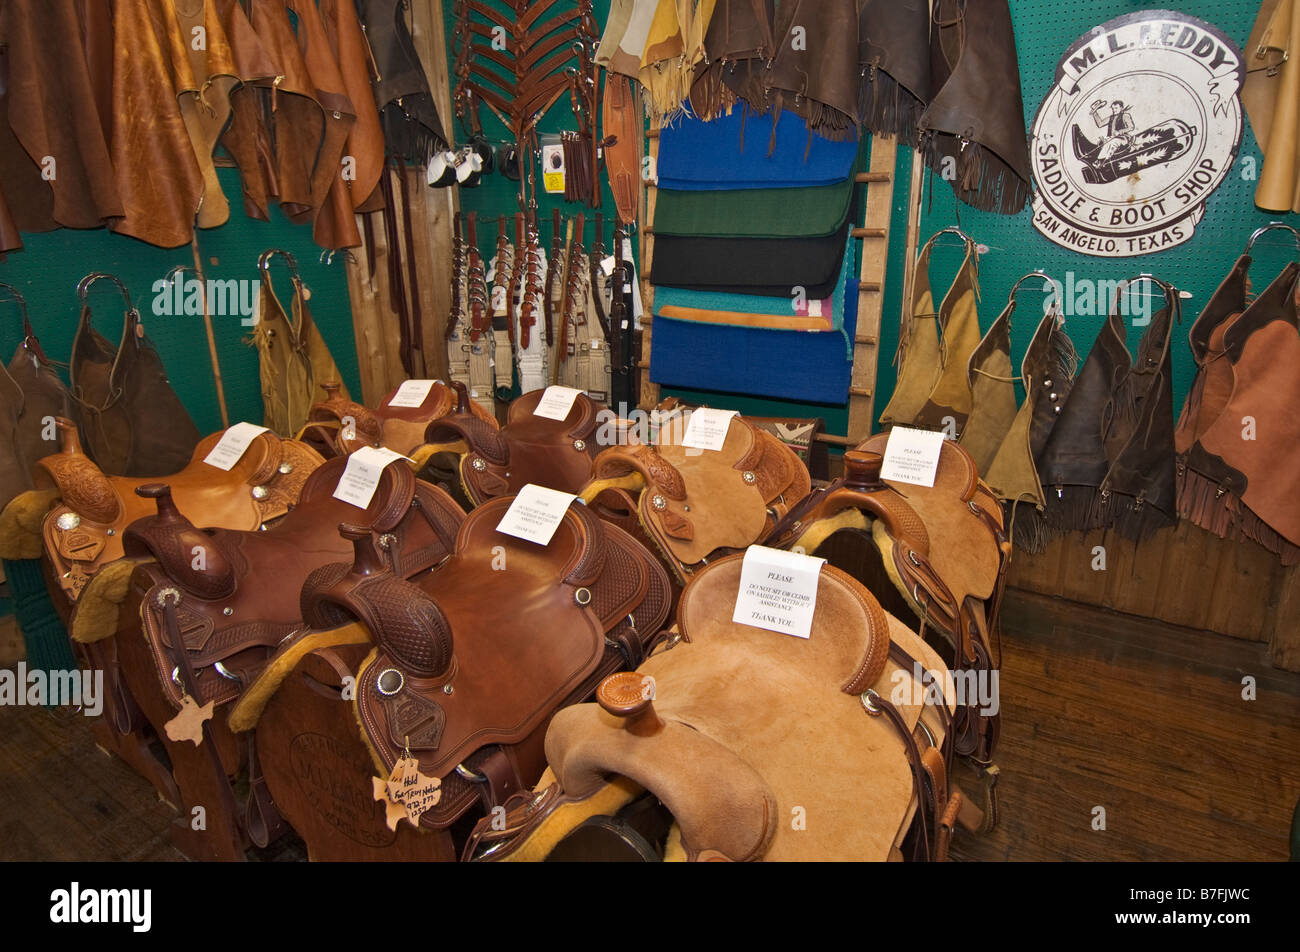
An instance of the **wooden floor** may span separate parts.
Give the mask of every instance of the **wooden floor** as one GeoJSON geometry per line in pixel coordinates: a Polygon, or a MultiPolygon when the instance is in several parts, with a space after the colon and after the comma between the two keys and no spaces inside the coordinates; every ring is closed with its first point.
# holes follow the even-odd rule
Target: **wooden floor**
{"type": "MultiPolygon", "coordinates": [[[[1265,645],[1167,626],[1034,595],[1011,593],[1005,609],[1001,688],[1002,736],[998,753],[1000,826],[981,839],[960,833],[953,846],[954,859],[975,860],[1285,860],[1293,808],[1300,794],[1300,677],[1268,666],[1265,645]],[[1242,678],[1256,678],[1256,701],[1242,700],[1242,678]],[[1105,809],[1105,830],[1093,829],[1096,807],[1105,809]]],[[[83,717],[68,710],[0,706],[0,858],[17,860],[180,860],[166,839],[172,812],[131,770],[96,749],[83,717]]],[[[254,859],[298,859],[301,852],[285,849],[254,859]]]]}

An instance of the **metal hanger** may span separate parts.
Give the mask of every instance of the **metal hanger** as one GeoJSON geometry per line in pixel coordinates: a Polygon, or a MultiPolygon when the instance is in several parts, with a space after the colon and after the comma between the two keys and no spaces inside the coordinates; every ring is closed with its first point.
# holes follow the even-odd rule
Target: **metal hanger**
{"type": "Polygon", "coordinates": [[[96,281],[107,280],[113,283],[117,288],[126,302],[128,311],[135,310],[128,288],[117,276],[104,272],[92,272],[81,279],[77,286],[77,292],[81,305],[85,307],[90,288],[96,281]]]}
{"type": "Polygon", "coordinates": [[[263,272],[269,272],[271,258],[277,255],[282,256],[285,260],[291,275],[295,280],[301,283],[301,277],[296,260],[292,253],[281,249],[268,249],[259,256],[258,265],[263,272]]]}
{"type": "Polygon", "coordinates": [[[1034,277],[1040,277],[1046,280],[1050,284],[1050,288],[1043,288],[1043,293],[1048,293],[1049,290],[1060,292],[1061,285],[1045,271],[1040,269],[1036,269],[1020,277],[1013,285],[1010,290],[1008,297],[1008,304],[1014,304],[1016,300],[1016,295],[1022,284],[1034,277]]]}
{"type": "Polygon", "coordinates": [[[1290,232],[1296,243],[1298,257],[1300,257],[1300,231],[1289,224],[1279,221],[1273,221],[1255,230],[1249,238],[1245,250],[1244,254],[1251,255],[1253,247],[1257,239],[1267,232],[1273,230],[1285,230],[1290,232]]]}

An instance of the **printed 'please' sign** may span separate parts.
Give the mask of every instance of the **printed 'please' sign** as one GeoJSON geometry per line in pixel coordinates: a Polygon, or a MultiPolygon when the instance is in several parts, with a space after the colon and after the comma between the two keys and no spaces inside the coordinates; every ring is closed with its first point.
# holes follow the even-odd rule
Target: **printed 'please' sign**
{"type": "Polygon", "coordinates": [[[759,546],[750,546],[743,559],[740,586],[733,616],[733,622],[804,638],[810,637],[821,567],[826,559],[759,546]]]}

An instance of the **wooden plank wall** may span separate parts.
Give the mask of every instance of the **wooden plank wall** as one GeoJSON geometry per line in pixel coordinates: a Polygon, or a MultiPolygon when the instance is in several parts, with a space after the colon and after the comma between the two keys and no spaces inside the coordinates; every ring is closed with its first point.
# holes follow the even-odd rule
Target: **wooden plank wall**
{"type": "Polygon", "coordinates": [[[1210,631],[1236,638],[1266,643],[1274,665],[1300,672],[1300,566],[1284,568],[1275,556],[1253,543],[1221,539],[1187,522],[1135,544],[1110,532],[1074,533],[1055,539],[1043,554],[1014,553],[1009,582],[1014,587],[1182,626],[1210,631]],[[1104,548],[1105,569],[1095,569],[1097,546],[1104,548]]]}
{"type": "MultiPolygon", "coordinates": [[[[407,168],[410,198],[427,376],[444,379],[449,375],[443,335],[450,306],[452,220],[458,201],[457,189],[431,189],[426,185],[424,168],[407,168]]],[[[364,401],[372,406],[406,377],[398,355],[399,343],[397,315],[391,304],[387,273],[389,249],[380,212],[368,216],[375,241],[374,280],[370,279],[371,265],[364,248],[357,249],[346,265],[364,401]]],[[[442,0],[412,0],[412,35],[438,105],[444,127],[450,135],[455,120],[452,112],[442,0]]]]}

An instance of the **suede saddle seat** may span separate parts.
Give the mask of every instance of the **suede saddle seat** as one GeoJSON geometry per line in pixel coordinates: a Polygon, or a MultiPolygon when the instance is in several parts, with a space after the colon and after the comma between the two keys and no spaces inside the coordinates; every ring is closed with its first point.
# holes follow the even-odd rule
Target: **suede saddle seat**
{"type": "Polygon", "coordinates": [[[464,383],[454,382],[458,402],[454,411],[427,426],[423,454],[443,450],[460,454],[460,472],[465,491],[474,505],[517,492],[529,483],[577,494],[591,477],[592,458],[598,449],[597,431],[603,422],[602,407],[584,393],[578,393],[565,420],[554,420],[534,413],[546,390],[535,390],[512,401],[504,427],[496,428],[474,404],[464,383]]]}
{"type": "Polygon", "coordinates": [[[333,495],[347,464],[341,457],[322,464],[306,481],[297,505],[279,522],[263,531],[198,528],[179,511],[165,483],[140,488],[139,492],[156,500],[158,511],[131,524],[122,540],[126,557],[138,561],[132,583],[138,597],[142,632],[150,647],[165,694],[179,708],[185,687],[177,665],[187,663],[201,693],[198,702],[229,703],[260,673],[274,648],[302,625],[301,591],[309,579],[320,579],[320,572],[339,574],[353,553],[353,544],[337,531],[341,523],[359,527],[379,548],[395,577],[408,578],[434,568],[451,553],[464,512],[442,490],[416,479],[409,465],[397,464],[385,467],[370,505],[364,510],[333,495]]]}
{"type": "MultiPolygon", "coordinates": [[[[454,389],[441,381],[433,381],[429,391],[419,407],[391,406],[401,388],[394,389],[374,408],[368,408],[349,399],[340,392],[338,383],[322,384],[329,398],[312,406],[300,438],[314,447],[326,458],[349,454],[364,446],[387,448],[408,456],[424,444],[426,431],[431,424],[458,410],[458,398],[454,389]]],[[[491,428],[496,428],[496,420],[471,400],[470,412],[491,428]]]]}
{"type": "MultiPolygon", "coordinates": [[[[160,478],[132,478],[105,475],[82,451],[75,425],[60,419],[61,452],[43,458],[34,468],[35,493],[45,492],[58,501],[45,515],[42,525],[43,544],[61,588],[74,602],[97,571],[123,556],[122,537],[128,525],[155,510],[151,500],[135,494],[138,487],[158,482],[160,478]]],[[[307,478],[322,462],[319,454],[305,444],[266,433],[260,433],[230,470],[223,470],[203,461],[225,434],[216,433],[199,442],[187,467],[164,477],[178,506],[199,525],[253,531],[282,517],[296,501],[307,478]]]]}
{"type": "Polygon", "coordinates": [[[952,685],[937,654],[884,609],[859,582],[830,565],[821,568],[810,638],[799,638],[735,623],[731,618],[741,582],[743,556],[736,553],[701,570],[684,590],[678,613],[678,635],[632,673],[616,674],[602,682],[594,702],[559,711],[546,734],[548,772],[532,792],[514,798],[503,821],[480,820],[466,849],[467,859],[526,861],[580,857],[565,845],[571,836],[588,837],[591,823],[605,827],[647,792],[671,814],[671,826],[659,855],[647,858],[694,861],[801,861],[942,858],[961,796],[948,790],[946,766],[952,685]]]}
{"type": "MultiPolygon", "coordinates": [[[[1004,586],[1011,545],[1004,532],[1003,514],[999,500],[980,479],[969,453],[949,439],[943,442],[933,488],[884,480],[879,477],[889,434],[877,434],[844,455],[845,476],[812,495],[767,537],[766,545],[815,553],[826,539],[843,529],[868,533],[886,578],[897,594],[880,590],[879,597],[892,605],[898,601],[921,621],[921,634],[928,628],[936,630],[953,648],[955,666],[988,672],[993,666],[991,638],[1004,586]]],[[[996,741],[996,718],[967,719],[962,708],[961,733],[955,740],[957,752],[986,762],[996,741]]]]}
{"type": "MultiPolygon", "coordinates": [[[[562,706],[586,699],[605,675],[639,665],[668,618],[671,594],[667,575],[650,552],[616,527],[604,523],[581,504],[571,506],[546,547],[496,531],[514,497],[489,501],[472,512],[460,527],[454,554],[435,571],[406,582],[383,566],[370,537],[354,537],[354,562],[334,575],[321,574],[307,582],[302,598],[305,621],[319,632],[359,623],[375,646],[356,674],[355,715],[376,770],[386,776],[409,751],[424,775],[441,779],[440,800],[419,822],[427,830],[445,830],[479,802],[486,812],[536,781],[544,769],[542,741],[551,716],[562,706]]],[[[283,658],[236,707],[230,722],[237,731],[253,727],[268,699],[313,641],[310,635],[282,649],[283,658]]]]}
{"type": "Polygon", "coordinates": [[[721,450],[704,450],[682,446],[688,424],[686,414],[665,419],[654,444],[624,443],[601,450],[594,462],[594,480],[581,492],[589,501],[615,490],[633,495],[640,525],[683,582],[714,559],[761,541],[790,510],[807,496],[812,484],[807,468],[790,447],[740,416],[732,416],[721,450]]]}

